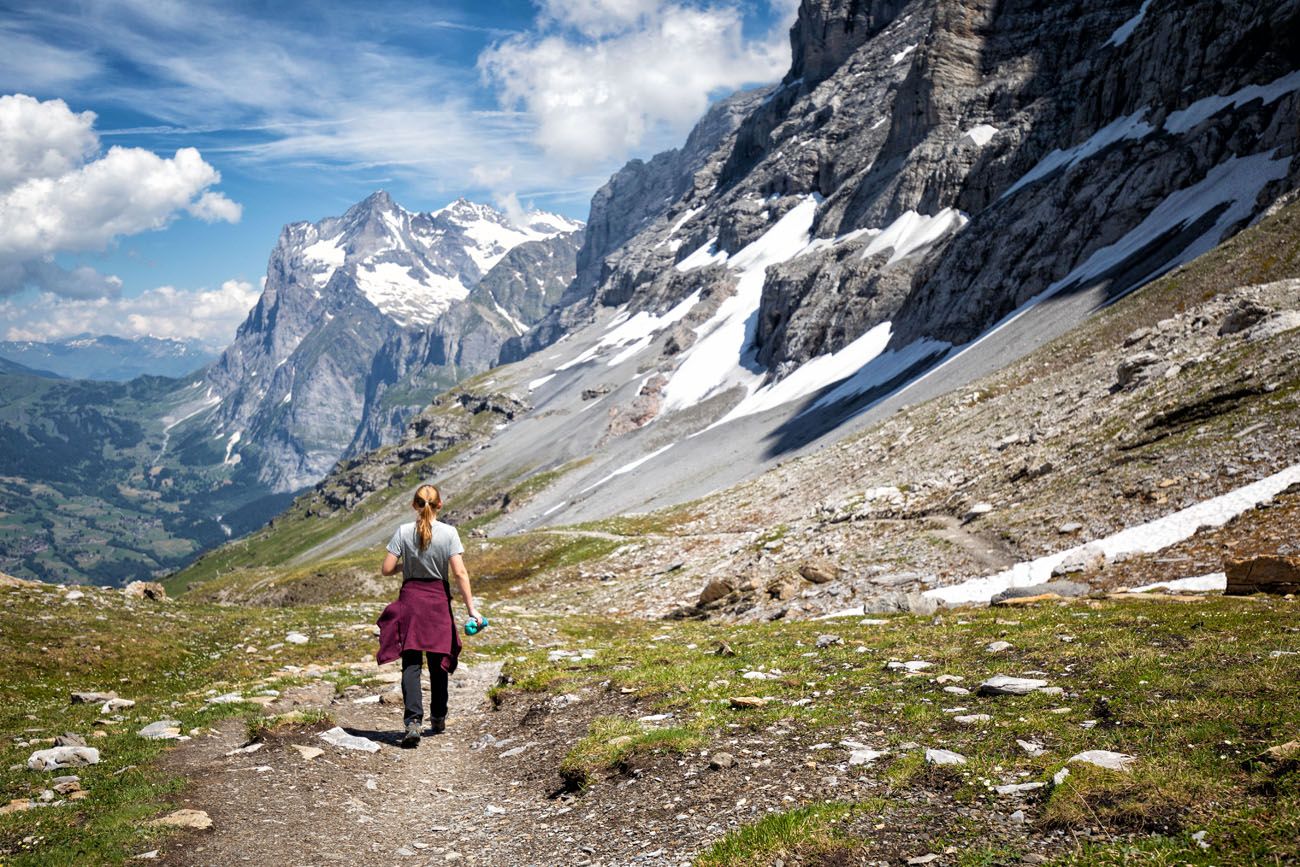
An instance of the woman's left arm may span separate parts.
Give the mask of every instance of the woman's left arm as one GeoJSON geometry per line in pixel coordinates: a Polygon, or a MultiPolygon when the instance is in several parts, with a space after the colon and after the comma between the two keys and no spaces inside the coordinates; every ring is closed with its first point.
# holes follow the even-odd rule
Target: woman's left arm
{"type": "Polygon", "coordinates": [[[458,587],[467,607],[470,616],[475,619],[480,619],[473,597],[470,585],[470,579],[461,554],[455,554],[450,558],[449,563],[452,572],[456,579],[458,587]]]}

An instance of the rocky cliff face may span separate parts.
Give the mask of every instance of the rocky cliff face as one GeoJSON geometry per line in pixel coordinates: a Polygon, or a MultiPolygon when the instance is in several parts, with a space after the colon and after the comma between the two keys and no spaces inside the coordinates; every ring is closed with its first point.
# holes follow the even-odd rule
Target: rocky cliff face
{"type": "Polygon", "coordinates": [[[1098,287],[1113,298],[1194,257],[1246,225],[1281,194],[1300,184],[1300,164],[1293,159],[1300,139],[1300,4],[1295,0],[1247,0],[1189,5],[1162,0],[1109,0],[1065,5],[1034,0],[804,0],[792,32],[793,66],[772,91],[742,95],[698,129],[690,183],[669,182],[668,155],[627,166],[596,196],[574,286],[582,295],[526,337],[534,347],[559,337],[587,304],[622,305],[660,317],[680,302],[691,301],[675,328],[689,330],[684,351],[666,352],[654,363],[668,378],[666,410],[744,385],[748,393],[770,387],[808,363],[853,347],[861,366],[904,358],[931,364],[1027,305],[1098,287]],[[718,352],[738,371],[697,389],[686,387],[692,343],[727,325],[744,336],[718,352]],[[861,341],[878,327],[886,338],[868,353],[861,341]]]}
{"type": "Polygon", "coordinates": [[[431,396],[463,377],[495,365],[503,341],[522,333],[550,311],[573,277],[580,225],[553,214],[533,213],[521,227],[493,208],[461,200],[433,213],[409,213],[379,191],[340,217],[286,226],[270,258],[264,293],[230,346],[206,377],[221,402],[216,409],[217,435],[227,438],[227,461],[256,459],[261,480],[276,490],[295,490],[318,479],[343,455],[393,441],[431,396]]]}

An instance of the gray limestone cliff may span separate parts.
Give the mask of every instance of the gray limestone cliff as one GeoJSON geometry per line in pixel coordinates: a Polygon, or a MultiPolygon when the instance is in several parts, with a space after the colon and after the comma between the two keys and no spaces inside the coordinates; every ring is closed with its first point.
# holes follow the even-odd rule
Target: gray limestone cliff
{"type": "Polygon", "coordinates": [[[496,209],[462,200],[430,214],[407,212],[380,191],[347,211],[342,217],[286,226],[269,260],[264,292],[234,340],[205,376],[215,400],[215,435],[227,438],[230,460],[255,460],[260,480],[276,491],[294,490],[315,482],[344,456],[394,441],[432,396],[465,377],[495,365],[503,342],[524,332],[552,309],[574,276],[580,225],[552,214],[530,213],[526,225],[515,225],[496,209]]]}

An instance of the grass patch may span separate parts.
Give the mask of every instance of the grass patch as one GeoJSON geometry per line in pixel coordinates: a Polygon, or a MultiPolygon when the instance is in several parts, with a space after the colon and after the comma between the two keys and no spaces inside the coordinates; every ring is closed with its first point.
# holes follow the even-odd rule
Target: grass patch
{"type": "Polygon", "coordinates": [[[480,587],[496,596],[513,592],[522,583],[540,573],[557,570],[605,556],[626,543],[620,540],[600,538],[578,533],[554,532],[535,532],[486,540],[466,540],[467,549],[466,560],[471,569],[476,588],[480,587]]]}
{"type": "MultiPolygon", "coordinates": [[[[1138,600],[1088,601],[1023,609],[964,610],[929,619],[900,615],[879,626],[847,620],[734,625],[585,618],[557,621],[557,639],[565,648],[596,653],[548,659],[556,644],[513,657],[503,670],[510,689],[543,689],[569,693],[585,687],[632,690],[643,707],[674,712],[677,727],[712,739],[724,731],[762,732],[780,721],[795,734],[785,748],[796,752],[849,737],[890,751],[868,770],[849,770],[900,788],[948,792],[961,803],[1005,804],[991,787],[1013,782],[1048,781],[1079,751],[1102,749],[1133,754],[1138,760],[1129,774],[1107,773],[1074,763],[1067,784],[1044,798],[1041,814],[1048,826],[1074,831],[1099,827],[1119,840],[1133,834],[1177,838],[1197,828],[1214,827],[1224,838],[1248,840],[1253,851],[1295,858],[1300,846],[1286,836],[1300,820],[1300,775],[1295,770],[1272,779],[1246,761],[1266,748],[1295,738],[1300,729],[1300,657],[1273,653],[1300,650],[1294,620],[1300,606],[1295,600],[1212,598],[1187,605],[1138,600]],[[979,682],[995,674],[1023,675],[1035,672],[1065,693],[983,697],[973,693],[979,682]],[[968,757],[966,766],[938,768],[925,764],[922,747],[948,748],[968,757]],[[918,659],[933,665],[917,676],[886,668],[887,661],[918,659]],[[947,694],[937,676],[954,675],[972,695],[947,694]],[[728,699],[739,696],[767,698],[762,707],[736,709],[728,699]],[[1045,754],[1030,757],[1016,741],[1042,743],[1045,754]],[[815,640],[824,632],[840,636],[841,642],[817,649],[815,640]],[[957,713],[988,714],[992,720],[962,724],[957,713]],[[987,644],[1002,638],[1015,647],[990,654],[987,644]],[[717,653],[723,643],[733,655],[717,653]]],[[[846,750],[835,746],[812,755],[827,763],[846,762],[846,750]]]]}
{"type": "Polygon", "coordinates": [[[846,860],[861,844],[837,829],[836,825],[848,817],[857,809],[856,805],[836,802],[826,802],[804,806],[787,812],[770,814],[757,822],[731,832],[699,856],[695,862],[696,867],[748,867],[759,864],[772,864],[778,859],[798,858],[800,863],[855,863],[846,860]]]}
{"type": "Polygon", "coordinates": [[[602,772],[626,767],[632,757],[639,754],[667,752],[682,753],[702,745],[704,740],[698,732],[678,727],[648,728],[637,722],[623,717],[604,716],[593,719],[586,734],[569,752],[561,762],[560,771],[567,785],[575,789],[585,788],[596,775],[602,772]]]}
{"type": "Polygon", "coordinates": [[[312,734],[327,730],[334,726],[334,720],[328,712],[318,709],[288,712],[267,718],[250,719],[248,725],[248,740],[262,742],[282,739],[303,733],[312,734]]]}
{"type": "Polygon", "coordinates": [[[83,587],[84,597],[69,602],[56,586],[0,588],[0,667],[5,673],[5,700],[0,705],[0,800],[36,798],[55,776],[75,772],[89,796],[82,800],[0,816],[0,861],[7,866],[114,864],[155,847],[165,831],[145,825],[150,819],[178,806],[173,799],[185,782],[158,771],[153,761],[174,742],[145,740],[135,733],[145,725],[164,718],[177,719],[184,732],[211,727],[222,719],[252,713],[250,704],[208,704],[209,695],[237,690],[245,694],[291,682],[276,672],[329,659],[357,659],[375,649],[370,633],[348,627],[374,620],[375,606],[293,609],[240,608],[127,599],[118,591],[83,587]],[[78,733],[101,752],[100,764],[66,771],[34,772],[25,768],[29,755],[63,732],[78,733]],[[137,705],[106,716],[99,705],[69,704],[71,691],[113,691],[137,705]],[[305,646],[283,642],[289,630],[311,636],[305,646]]]}

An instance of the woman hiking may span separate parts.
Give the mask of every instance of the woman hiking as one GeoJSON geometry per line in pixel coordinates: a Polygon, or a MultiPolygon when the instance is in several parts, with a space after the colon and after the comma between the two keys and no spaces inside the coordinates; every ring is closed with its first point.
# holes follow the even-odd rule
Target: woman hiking
{"type": "Polygon", "coordinates": [[[385,577],[402,571],[403,583],[397,600],[386,608],[379,619],[380,637],[379,664],[401,658],[405,732],[401,745],[407,748],[419,745],[423,717],[421,672],[426,655],[430,673],[430,734],[444,732],[448,701],[448,677],[456,668],[461,645],[452,612],[449,576],[453,574],[471,618],[483,623],[476,609],[462,555],[464,548],[455,528],[436,519],[443,504],[437,487],[426,484],[417,489],[411,503],[419,518],[399,526],[388,544],[381,571],[385,577]]]}

